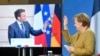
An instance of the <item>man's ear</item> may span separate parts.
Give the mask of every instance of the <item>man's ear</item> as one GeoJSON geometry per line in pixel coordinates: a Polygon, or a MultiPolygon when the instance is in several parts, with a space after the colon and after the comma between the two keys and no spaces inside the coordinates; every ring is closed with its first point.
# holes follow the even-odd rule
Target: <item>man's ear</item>
{"type": "Polygon", "coordinates": [[[20,17],[17,17],[18,20],[20,20],[20,17]]]}

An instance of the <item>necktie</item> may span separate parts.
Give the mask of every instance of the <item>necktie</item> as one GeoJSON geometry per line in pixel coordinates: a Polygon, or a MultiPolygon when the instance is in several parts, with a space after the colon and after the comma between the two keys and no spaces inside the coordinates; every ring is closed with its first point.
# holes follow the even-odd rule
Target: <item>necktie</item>
{"type": "Polygon", "coordinates": [[[23,23],[22,22],[21,27],[23,29],[20,29],[24,32],[22,33],[25,33],[25,28],[23,23]]]}

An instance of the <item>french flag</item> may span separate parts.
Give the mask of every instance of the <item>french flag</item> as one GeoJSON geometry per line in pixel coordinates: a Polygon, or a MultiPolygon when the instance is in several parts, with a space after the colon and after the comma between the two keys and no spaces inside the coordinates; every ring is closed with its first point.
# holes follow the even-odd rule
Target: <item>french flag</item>
{"type": "MultiPolygon", "coordinates": [[[[44,25],[42,13],[41,6],[40,4],[36,4],[35,6],[35,10],[33,22],[33,26],[34,30],[44,29],[43,28],[43,23],[44,25]]],[[[46,34],[45,33],[37,36],[35,36],[35,44],[37,45],[42,44],[42,47],[46,47],[47,45],[46,38],[46,34]]]]}
{"type": "Polygon", "coordinates": [[[100,56],[100,25],[99,27],[100,23],[100,0],[94,0],[93,9],[93,13],[92,11],[93,14],[92,15],[90,27],[93,31],[95,34],[96,39],[96,43],[95,50],[96,56],[100,56]]]}

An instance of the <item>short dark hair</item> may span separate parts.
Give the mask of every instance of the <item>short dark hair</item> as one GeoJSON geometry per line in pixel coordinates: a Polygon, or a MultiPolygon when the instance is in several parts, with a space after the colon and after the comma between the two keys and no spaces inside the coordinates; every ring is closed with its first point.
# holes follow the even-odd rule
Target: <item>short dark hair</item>
{"type": "Polygon", "coordinates": [[[82,26],[86,27],[84,26],[90,27],[90,23],[89,16],[85,13],[80,13],[74,16],[74,20],[76,17],[78,22],[82,22],[82,26]]]}
{"type": "Polygon", "coordinates": [[[14,13],[15,18],[17,19],[17,17],[19,17],[22,12],[26,12],[25,11],[24,9],[17,9],[14,13]]]}

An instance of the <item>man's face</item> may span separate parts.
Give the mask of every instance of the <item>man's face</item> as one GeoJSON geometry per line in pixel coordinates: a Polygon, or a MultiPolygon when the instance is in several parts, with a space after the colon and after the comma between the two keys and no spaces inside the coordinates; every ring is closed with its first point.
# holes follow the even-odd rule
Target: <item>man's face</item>
{"type": "Polygon", "coordinates": [[[77,21],[77,18],[75,18],[74,22],[75,22],[74,26],[75,26],[77,30],[80,30],[82,26],[82,23],[77,21]]]}
{"type": "Polygon", "coordinates": [[[26,14],[27,13],[23,12],[19,14],[21,15],[18,17],[18,20],[22,22],[26,21],[26,14]]]}

